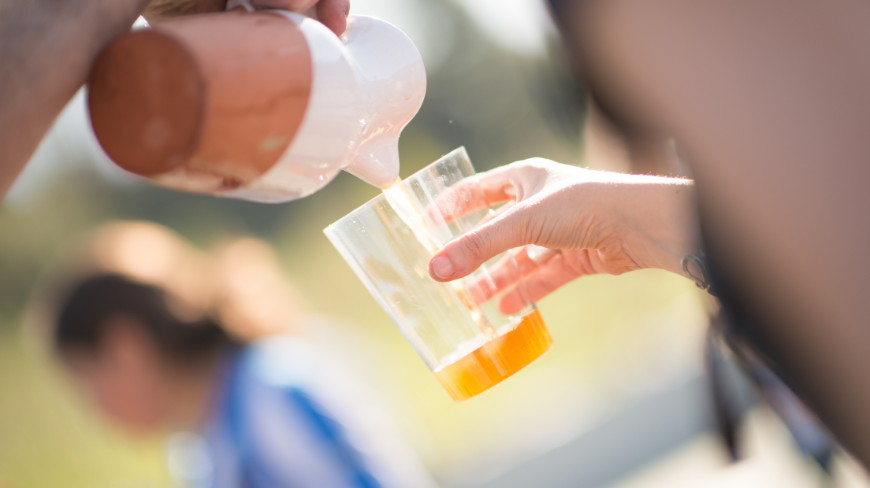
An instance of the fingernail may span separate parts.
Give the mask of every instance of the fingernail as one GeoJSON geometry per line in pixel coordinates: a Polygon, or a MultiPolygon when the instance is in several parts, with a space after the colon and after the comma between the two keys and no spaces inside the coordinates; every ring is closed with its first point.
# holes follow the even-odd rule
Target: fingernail
{"type": "Polygon", "coordinates": [[[440,279],[447,279],[454,274],[454,267],[450,259],[445,256],[440,256],[433,259],[431,262],[430,268],[434,276],[440,279]]]}

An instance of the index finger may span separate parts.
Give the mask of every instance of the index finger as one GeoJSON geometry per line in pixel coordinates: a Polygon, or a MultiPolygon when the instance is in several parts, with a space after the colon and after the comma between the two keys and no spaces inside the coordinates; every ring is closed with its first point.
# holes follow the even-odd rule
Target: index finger
{"type": "Polygon", "coordinates": [[[471,176],[460,181],[443,191],[426,209],[427,214],[432,220],[450,223],[475,211],[490,208],[500,203],[514,201],[517,194],[516,183],[512,176],[517,169],[508,165],[471,176]]]}

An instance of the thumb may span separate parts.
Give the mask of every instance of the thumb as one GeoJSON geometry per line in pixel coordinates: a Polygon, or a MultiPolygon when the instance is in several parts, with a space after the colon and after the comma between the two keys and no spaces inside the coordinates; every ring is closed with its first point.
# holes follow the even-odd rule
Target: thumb
{"type": "Polygon", "coordinates": [[[350,5],[349,0],[322,0],[316,5],[317,17],[320,21],[338,35],[342,35],[345,31],[347,26],[347,17],[349,13],[350,5]]]}
{"type": "Polygon", "coordinates": [[[518,208],[512,208],[491,220],[449,242],[437,252],[429,262],[429,274],[435,281],[451,281],[466,276],[474,271],[487,260],[512,248],[527,244],[524,239],[525,219],[525,212],[517,212],[518,208]]]}

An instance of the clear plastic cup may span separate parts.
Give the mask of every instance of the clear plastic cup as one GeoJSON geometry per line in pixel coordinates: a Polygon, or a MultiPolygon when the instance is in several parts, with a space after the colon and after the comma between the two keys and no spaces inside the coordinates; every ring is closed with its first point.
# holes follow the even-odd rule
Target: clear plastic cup
{"type": "Polygon", "coordinates": [[[461,401],[483,392],[529,364],[551,346],[552,339],[534,304],[528,298],[512,251],[493,258],[468,277],[449,283],[436,282],[428,275],[428,262],[435,251],[452,239],[472,229],[493,214],[474,176],[475,172],[464,148],[459,148],[386,190],[381,194],[324,229],[326,235],[433,372],[454,400],[461,401]]]}

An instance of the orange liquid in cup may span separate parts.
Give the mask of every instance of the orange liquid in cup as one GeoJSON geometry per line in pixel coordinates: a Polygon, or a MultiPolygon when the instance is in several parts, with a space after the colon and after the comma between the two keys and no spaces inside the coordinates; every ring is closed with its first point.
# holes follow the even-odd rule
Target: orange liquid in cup
{"type": "Polygon", "coordinates": [[[434,371],[437,378],[454,400],[461,401],[472,397],[490,388],[523,368],[548,350],[552,343],[552,339],[540,315],[539,311],[535,310],[523,318],[516,328],[486,343],[467,355],[434,371]]]}

